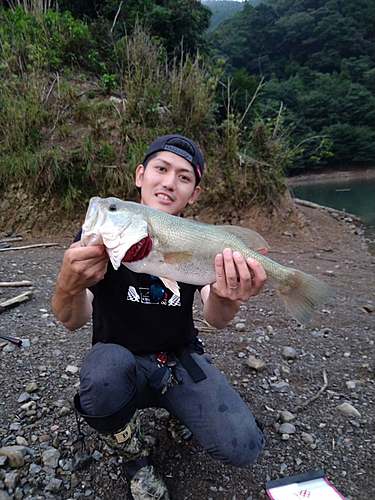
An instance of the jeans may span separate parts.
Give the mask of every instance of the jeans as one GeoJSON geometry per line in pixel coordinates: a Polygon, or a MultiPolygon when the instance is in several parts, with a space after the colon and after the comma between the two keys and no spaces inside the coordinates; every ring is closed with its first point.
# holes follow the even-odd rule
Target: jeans
{"type": "Polygon", "coordinates": [[[195,383],[180,362],[177,367],[183,382],[172,386],[163,394],[151,388],[149,382],[152,373],[158,369],[156,354],[134,355],[124,347],[116,344],[96,343],[84,358],[80,377],[81,381],[79,395],[82,413],[88,415],[105,419],[121,408],[130,405],[137,408],[158,407],[163,408],[186,425],[210,455],[217,460],[239,467],[248,465],[254,462],[263,450],[265,442],[262,432],[244,401],[229,384],[225,375],[216,368],[207,354],[191,353],[194,359],[206,374],[207,378],[195,383]]]}

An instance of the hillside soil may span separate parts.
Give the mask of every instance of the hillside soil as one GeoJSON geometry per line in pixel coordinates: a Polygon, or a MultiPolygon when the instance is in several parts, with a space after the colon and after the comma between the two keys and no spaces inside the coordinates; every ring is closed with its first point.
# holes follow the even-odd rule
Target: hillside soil
{"type": "MultiPolygon", "coordinates": [[[[270,257],[280,263],[290,265],[315,275],[330,283],[337,290],[334,298],[317,311],[308,327],[299,326],[288,314],[274,291],[267,285],[259,296],[242,305],[237,316],[226,329],[218,332],[201,331],[200,335],[216,366],[226,374],[230,382],[265,426],[266,449],[255,465],[240,469],[214,461],[202,448],[196,439],[179,445],[168,438],[165,426],[168,415],[163,409],[149,409],[142,412],[143,427],[153,445],[154,458],[175,500],[260,500],[266,498],[265,481],[323,468],[327,478],[347,500],[373,500],[375,496],[373,479],[374,433],[374,396],[375,258],[368,253],[361,232],[349,218],[334,217],[323,211],[299,208],[306,225],[303,230],[274,230],[271,235],[263,234],[271,245],[270,257]],[[265,369],[258,371],[246,366],[250,354],[265,362],[265,369]],[[292,426],[280,430],[280,413],[284,409],[292,414],[292,426]],[[359,412],[354,415],[343,414],[336,408],[346,402],[359,412]]],[[[63,254],[72,240],[74,230],[67,236],[36,238],[13,243],[13,247],[27,244],[57,241],[60,246],[0,252],[0,282],[30,280],[34,294],[32,299],[0,314],[0,334],[24,339],[24,346],[20,348],[0,339],[0,448],[18,445],[22,460],[16,465],[0,456],[0,499],[60,499],[81,498],[104,500],[126,498],[126,487],[121,470],[121,459],[111,453],[85,423],[82,428],[85,435],[85,451],[92,459],[81,469],[72,461],[78,449],[76,419],[71,403],[78,386],[79,368],[91,342],[91,324],[75,332],[69,332],[60,325],[51,311],[50,303],[63,254]]],[[[0,287],[0,302],[19,294],[26,289],[0,287]]],[[[201,304],[197,296],[194,315],[197,327],[204,328],[201,304]]]]}

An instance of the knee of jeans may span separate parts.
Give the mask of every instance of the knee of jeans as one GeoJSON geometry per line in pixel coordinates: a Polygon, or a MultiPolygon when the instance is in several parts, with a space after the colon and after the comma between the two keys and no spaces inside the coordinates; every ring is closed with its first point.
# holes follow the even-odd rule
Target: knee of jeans
{"type": "Polygon", "coordinates": [[[90,415],[102,415],[109,414],[118,410],[134,393],[137,377],[137,367],[135,359],[131,352],[123,347],[115,344],[103,344],[97,343],[93,347],[84,359],[80,376],[80,396],[81,406],[84,412],[90,415]]]}
{"type": "Polygon", "coordinates": [[[212,456],[222,462],[238,467],[242,467],[250,465],[256,462],[264,447],[265,441],[263,434],[260,429],[257,429],[253,434],[242,437],[233,436],[226,442],[222,442],[222,446],[216,449],[212,456]]]}

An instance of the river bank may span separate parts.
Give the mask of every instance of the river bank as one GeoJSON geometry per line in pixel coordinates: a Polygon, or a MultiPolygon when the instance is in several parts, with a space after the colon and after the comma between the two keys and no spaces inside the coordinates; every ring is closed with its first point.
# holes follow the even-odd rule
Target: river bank
{"type": "MultiPolygon", "coordinates": [[[[159,408],[142,411],[143,426],[152,445],[156,464],[165,478],[173,498],[180,500],[266,500],[265,481],[323,468],[329,481],[349,500],[373,500],[375,492],[372,481],[374,376],[371,360],[374,347],[374,281],[375,259],[369,254],[362,236],[356,233],[352,223],[319,210],[299,207],[305,222],[303,230],[275,230],[273,235],[263,234],[270,242],[270,257],[278,262],[304,270],[329,282],[336,290],[336,296],[321,308],[307,327],[301,327],[288,315],[272,289],[267,286],[259,296],[242,305],[237,316],[226,329],[215,332],[200,331],[208,353],[264,425],[267,444],[263,454],[254,466],[239,469],[214,461],[194,438],[188,445],[170,442],[165,429],[167,413],[159,408]],[[282,432],[280,413],[283,409],[292,413],[291,427],[282,432]],[[336,408],[345,402],[350,403],[361,415],[344,415],[336,408]],[[256,370],[247,365],[251,355],[264,362],[264,368],[256,370]],[[328,378],[324,388],[323,371],[328,378]],[[317,400],[310,401],[323,388],[317,400]]],[[[59,246],[0,253],[0,281],[31,280],[35,296],[28,302],[1,313],[0,334],[28,339],[21,348],[14,348],[5,341],[0,342],[1,371],[0,388],[3,398],[0,404],[0,446],[20,446],[24,464],[17,467],[6,461],[0,468],[0,495],[2,499],[40,500],[80,498],[107,500],[125,497],[125,484],[121,471],[121,458],[113,456],[88,426],[83,426],[88,460],[81,470],[75,463],[77,429],[72,403],[78,384],[78,374],[82,359],[90,347],[91,325],[72,333],[64,329],[53,316],[50,303],[63,254],[71,238],[56,238],[59,246]]],[[[194,313],[197,327],[203,327],[201,301],[197,297],[194,313]]],[[[18,293],[13,288],[0,288],[0,302],[18,293]]],[[[46,241],[39,238],[15,243],[21,245],[46,241]]]]}
{"type": "Polygon", "coordinates": [[[311,182],[323,182],[333,180],[337,180],[337,181],[349,179],[358,179],[375,178],[375,165],[374,167],[360,168],[354,170],[351,168],[346,168],[327,170],[323,172],[311,172],[299,175],[288,177],[287,180],[289,185],[293,186],[301,184],[305,184],[311,182]]]}

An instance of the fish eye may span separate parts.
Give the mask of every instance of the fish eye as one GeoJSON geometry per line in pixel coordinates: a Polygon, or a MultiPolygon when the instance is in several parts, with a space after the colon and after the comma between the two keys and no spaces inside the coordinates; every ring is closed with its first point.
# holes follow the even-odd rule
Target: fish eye
{"type": "Polygon", "coordinates": [[[112,211],[116,211],[117,209],[117,208],[116,204],[112,204],[109,206],[109,210],[112,211]]]}

